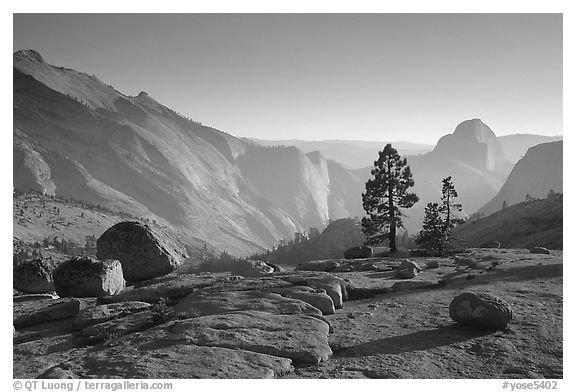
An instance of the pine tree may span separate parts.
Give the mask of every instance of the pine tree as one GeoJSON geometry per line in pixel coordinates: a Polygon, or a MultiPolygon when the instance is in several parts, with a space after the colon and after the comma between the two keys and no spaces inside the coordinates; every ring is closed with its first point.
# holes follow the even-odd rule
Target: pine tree
{"type": "Polygon", "coordinates": [[[451,181],[451,176],[443,179],[441,203],[440,210],[444,217],[445,229],[447,231],[451,230],[455,225],[463,222],[464,221],[453,213],[462,211],[462,205],[454,202],[454,199],[458,197],[458,194],[454,186],[451,181]]]}
{"type": "Polygon", "coordinates": [[[462,211],[462,205],[453,200],[459,196],[454,186],[451,181],[451,176],[443,179],[441,203],[440,208],[440,212],[443,217],[444,226],[443,229],[443,250],[444,252],[454,247],[453,246],[452,229],[458,224],[464,223],[464,220],[458,217],[455,213],[462,211]]]}
{"type": "Polygon", "coordinates": [[[437,203],[429,202],[425,209],[425,215],[423,223],[423,227],[416,238],[416,242],[420,248],[425,249],[430,254],[442,255],[444,251],[444,230],[445,224],[441,216],[441,206],[437,203]]]}
{"type": "Polygon", "coordinates": [[[362,219],[362,225],[363,231],[367,238],[367,244],[372,245],[381,243],[387,238],[391,252],[396,251],[396,229],[404,227],[401,219],[402,213],[400,208],[411,208],[418,200],[417,195],[406,191],[415,184],[406,159],[401,157],[391,144],[387,144],[383,150],[379,152],[379,159],[374,162],[374,168],[370,173],[374,176],[365,183],[366,192],[362,194],[363,207],[368,216],[362,219]]]}

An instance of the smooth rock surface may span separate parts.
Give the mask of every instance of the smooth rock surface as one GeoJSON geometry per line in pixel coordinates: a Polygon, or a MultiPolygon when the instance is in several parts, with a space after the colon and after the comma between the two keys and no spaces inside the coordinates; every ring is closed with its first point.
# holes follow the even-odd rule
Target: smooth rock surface
{"type": "Polygon", "coordinates": [[[67,318],[75,316],[80,311],[80,301],[74,298],[65,298],[63,299],[51,299],[32,301],[18,302],[13,304],[13,324],[16,329],[31,325],[67,318]]]}
{"type": "Polygon", "coordinates": [[[192,344],[186,340],[173,339],[161,331],[148,331],[139,338],[135,336],[128,339],[115,341],[114,345],[93,350],[83,356],[78,356],[57,367],[61,368],[65,367],[64,372],[77,378],[180,379],[249,379],[272,378],[284,375],[294,370],[290,359],[243,350],[219,347],[199,346],[192,344]]]}
{"type": "Polygon", "coordinates": [[[323,315],[320,310],[306,302],[297,299],[287,298],[275,293],[260,291],[241,291],[239,292],[223,292],[211,294],[190,294],[174,306],[174,311],[177,317],[189,318],[240,311],[254,310],[277,314],[290,314],[323,315]]]}
{"type": "Polygon", "coordinates": [[[83,328],[81,332],[82,336],[91,337],[99,337],[105,340],[121,337],[144,329],[151,326],[152,314],[151,310],[147,310],[136,313],[134,313],[118,319],[113,319],[100,323],[83,328]]]}
{"type": "Polygon", "coordinates": [[[128,302],[124,302],[92,306],[81,311],[76,317],[72,326],[76,329],[81,329],[113,319],[121,318],[130,314],[150,309],[152,305],[145,302],[132,301],[128,302]]]}
{"type": "Polygon", "coordinates": [[[294,298],[306,302],[320,310],[323,315],[335,314],[335,307],[331,297],[325,292],[319,292],[307,286],[295,286],[293,287],[269,289],[270,292],[276,293],[288,298],[294,298]]]}
{"type": "Polygon", "coordinates": [[[162,340],[184,342],[195,345],[239,349],[291,359],[297,364],[315,364],[327,360],[332,353],[327,338],[330,329],[326,323],[313,317],[302,315],[279,315],[256,311],[243,311],[223,314],[206,316],[170,322],[151,329],[131,338],[132,344],[142,347],[147,343],[153,345],[155,341],[162,340]]]}

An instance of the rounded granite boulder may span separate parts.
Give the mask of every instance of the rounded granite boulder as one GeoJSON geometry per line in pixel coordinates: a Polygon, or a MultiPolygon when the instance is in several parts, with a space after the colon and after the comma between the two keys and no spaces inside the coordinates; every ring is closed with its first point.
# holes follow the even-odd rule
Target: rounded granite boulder
{"type": "Polygon", "coordinates": [[[113,259],[121,261],[124,277],[128,281],[140,281],[162,276],[174,271],[179,265],[177,254],[171,247],[167,239],[160,233],[155,232],[147,225],[137,222],[125,221],[111,227],[97,239],[97,258],[102,259],[113,259]]]}
{"type": "Polygon", "coordinates": [[[54,291],[54,287],[52,274],[54,267],[49,261],[41,259],[35,259],[20,264],[13,270],[13,287],[21,292],[31,294],[36,294],[49,293],[54,291]]]}
{"type": "Polygon", "coordinates": [[[452,319],[460,324],[493,329],[505,329],[512,318],[513,313],[508,303],[500,298],[488,293],[479,293],[465,292],[456,296],[451,302],[449,308],[449,314],[452,319]]]}

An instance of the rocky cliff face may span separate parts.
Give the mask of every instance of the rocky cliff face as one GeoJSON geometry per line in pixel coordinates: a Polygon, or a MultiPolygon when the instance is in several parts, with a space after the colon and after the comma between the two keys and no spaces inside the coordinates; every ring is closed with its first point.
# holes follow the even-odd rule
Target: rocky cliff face
{"type": "Polygon", "coordinates": [[[510,165],[496,136],[490,128],[479,119],[471,119],[463,122],[458,125],[453,133],[446,135],[439,140],[432,154],[464,162],[477,169],[488,172],[505,172],[509,169],[510,165]]]}
{"type": "Polygon", "coordinates": [[[526,200],[526,194],[534,198],[546,198],[551,190],[557,193],[563,193],[563,141],[544,143],[530,148],[524,156],[514,167],[498,194],[483,207],[478,211],[486,216],[501,210],[504,205],[509,206],[522,202],[526,200]]]}
{"type": "Polygon", "coordinates": [[[278,172],[261,179],[256,168],[243,164],[254,160],[247,144],[225,133],[184,118],[143,92],[133,97],[122,94],[94,77],[80,72],[48,65],[36,51],[21,51],[14,54],[14,187],[24,190],[34,189],[100,204],[138,216],[148,217],[177,228],[190,237],[202,239],[216,248],[240,255],[270,247],[276,242],[310,226],[325,224],[332,212],[347,213],[346,207],[338,209],[329,205],[345,206],[348,195],[338,197],[338,189],[349,189],[349,185],[341,184],[330,173],[343,170],[336,164],[327,162],[320,156],[308,156],[299,152],[285,162],[286,168],[273,154],[261,163],[277,168],[278,172]],[[285,188],[271,190],[269,186],[283,184],[285,188]]]}

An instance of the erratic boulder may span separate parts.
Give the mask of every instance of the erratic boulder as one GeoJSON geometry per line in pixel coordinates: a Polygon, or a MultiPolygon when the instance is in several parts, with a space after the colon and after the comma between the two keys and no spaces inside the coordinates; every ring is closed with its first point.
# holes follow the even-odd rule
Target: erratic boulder
{"type": "Polygon", "coordinates": [[[85,257],[74,257],[60,264],[53,272],[55,290],[60,297],[98,297],[117,294],[125,288],[125,282],[123,275],[122,266],[118,260],[107,260],[103,261],[87,256],[85,257]]]}
{"type": "Polygon", "coordinates": [[[172,247],[169,240],[160,233],[154,232],[149,226],[136,222],[125,221],[114,225],[101,235],[97,241],[97,258],[102,259],[113,259],[121,261],[124,277],[128,281],[137,281],[146,280],[165,275],[175,270],[179,264],[177,253],[172,247]]]}
{"type": "Polygon", "coordinates": [[[54,267],[49,261],[40,259],[34,259],[20,264],[14,269],[13,276],[13,287],[24,293],[33,294],[49,293],[54,291],[54,287],[52,274],[54,267]]]}
{"type": "Polygon", "coordinates": [[[455,297],[451,302],[449,308],[449,315],[457,323],[479,327],[497,329],[504,329],[512,319],[512,311],[508,303],[500,298],[488,293],[478,293],[464,292],[455,297]]]}
{"type": "Polygon", "coordinates": [[[550,250],[546,249],[548,248],[540,247],[532,247],[534,248],[530,248],[529,251],[530,253],[539,254],[551,254],[550,250]]]}
{"type": "Polygon", "coordinates": [[[344,258],[347,259],[357,259],[368,258],[373,257],[373,250],[371,247],[365,246],[359,246],[348,249],[344,253],[344,258]]]}

